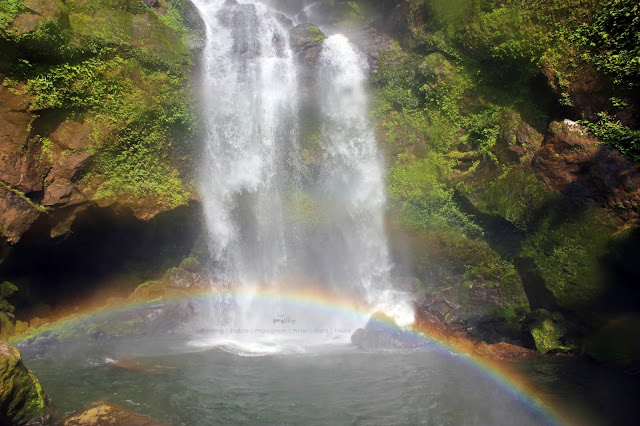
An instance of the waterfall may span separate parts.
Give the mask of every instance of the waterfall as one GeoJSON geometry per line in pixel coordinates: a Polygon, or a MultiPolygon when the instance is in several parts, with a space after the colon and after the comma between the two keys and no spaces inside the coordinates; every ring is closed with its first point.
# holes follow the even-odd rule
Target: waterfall
{"type": "MultiPolygon", "coordinates": [[[[370,120],[366,86],[368,71],[366,58],[343,35],[334,35],[323,41],[312,79],[303,78],[304,71],[290,45],[291,20],[262,2],[240,3],[233,0],[193,0],[206,24],[207,41],[203,54],[202,100],[206,130],[201,178],[201,195],[204,207],[212,259],[211,273],[213,285],[221,289],[241,290],[250,295],[266,289],[276,294],[289,291],[289,287],[317,290],[361,301],[372,309],[399,309],[389,282],[390,263],[383,221],[385,202],[383,167],[370,120]]],[[[244,330],[263,326],[279,316],[298,316],[297,321],[316,327],[342,325],[350,320],[299,310],[275,299],[267,302],[249,297],[241,300],[229,300],[227,306],[215,306],[211,321],[228,323],[244,330]]]]}

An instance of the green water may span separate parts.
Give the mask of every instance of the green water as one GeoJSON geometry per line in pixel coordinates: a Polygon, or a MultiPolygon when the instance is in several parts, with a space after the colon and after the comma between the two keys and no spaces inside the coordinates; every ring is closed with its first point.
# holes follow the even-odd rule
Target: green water
{"type": "Polygon", "coordinates": [[[102,400],[174,424],[249,423],[396,424],[400,423],[449,424],[513,424],[524,425],[547,424],[550,420],[500,384],[469,364],[466,358],[433,349],[408,352],[363,352],[349,345],[332,345],[310,348],[298,353],[243,356],[219,347],[205,348],[190,348],[188,338],[173,337],[161,339],[118,341],[52,346],[43,351],[23,349],[25,364],[36,373],[62,413],[69,413],[93,401],[102,400]],[[133,369],[122,368],[112,364],[110,359],[127,359],[133,369]]]}

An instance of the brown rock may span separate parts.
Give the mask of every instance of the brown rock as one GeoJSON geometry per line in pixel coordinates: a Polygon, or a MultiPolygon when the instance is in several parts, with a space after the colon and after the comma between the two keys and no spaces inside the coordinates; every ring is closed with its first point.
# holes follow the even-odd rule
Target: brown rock
{"type": "Polygon", "coordinates": [[[97,426],[116,425],[149,426],[154,425],[168,425],[168,423],[162,422],[146,416],[141,415],[102,401],[92,403],[81,409],[63,418],[61,424],[67,426],[76,426],[95,425],[97,426]]]}
{"type": "Polygon", "coordinates": [[[63,10],[61,3],[57,0],[27,0],[22,4],[26,11],[17,16],[13,24],[16,29],[16,35],[21,35],[36,30],[41,22],[50,19],[55,19],[59,17],[63,10]]]}
{"type": "Polygon", "coordinates": [[[82,203],[88,200],[80,191],[76,189],[72,180],[76,175],[85,165],[91,155],[87,152],[74,153],[62,152],[58,146],[52,153],[52,167],[46,177],[46,181],[50,183],[46,186],[42,204],[46,206],[71,205],[82,203]]]}
{"type": "Polygon", "coordinates": [[[569,86],[569,96],[572,104],[579,116],[584,116],[591,120],[596,120],[598,112],[609,109],[611,94],[609,85],[594,65],[586,63],[580,63],[577,71],[573,72],[573,76],[569,86]]]}
{"type": "Polygon", "coordinates": [[[38,218],[42,214],[20,196],[6,189],[4,186],[0,185],[0,235],[6,239],[10,243],[16,243],[20,238],[31,226],[38,218]]]}
{"type": "Polygon", "coordinates": [[[479,354],[496,360],[515,361],[520,361],[524,360],[531,361],[536,359],[540,356],[537,351],[510,344],[503,342],[495,344],[487,344],[483,343],[476,346],[475,352],[479,354]]]}
{"type": "Polygon", "coordinates": [[[536,154],[532,161],[532,165],[536,174],[547,187],[579,205],[595,204],[611,208],[622,221],[630,221],[638,218],[640,202],[640,165],[624,158],[618,151],[601,145],[599,141],[589,135],[576,123],[569,120],[562,122],[552,122],[542,147],[536,154]]]}
{"type": "Polygon", "coordinates": [[[40,159],[42,154],[40,145],[30,137],[30,131],[34,118],[28,110],[29,103],[26,97],[15,95],[7,88],[3,86],[4,76],[0,75],[0,180],[18,191],[25,192],[41,191],[43,186],[42,177],[46,172],[46,167],[40,159]]]}
{"type": "Polygon", "coordinates": [[[49,137],[54,143],[64,148],[72,150],[82,150],[90,147],[92,143],[90,138],[94,128],[92,124],[88,121],[79,122],[74,120],[66,120],[58,125],[50,134],[49,137]]]}
{"type": "Polygon", "coordinates": [[[114,367],[139,373],[156,375],[161,374],[165,374],[169,372],[171,368],[158,365],[156,360],[151,358],[118,358],[114,359],[108,358],[105,363],[114,367]]]}
{"type": "Polygon", "coordinates": [[[50,238],[56,238],[66,234],[71,231],[71,226],[79,214],[85,211],[89,206],[89,204],[81,204],[67,209],[63,209],[56,213],[56,224],[52,228],[50,232],[50,238]]]}

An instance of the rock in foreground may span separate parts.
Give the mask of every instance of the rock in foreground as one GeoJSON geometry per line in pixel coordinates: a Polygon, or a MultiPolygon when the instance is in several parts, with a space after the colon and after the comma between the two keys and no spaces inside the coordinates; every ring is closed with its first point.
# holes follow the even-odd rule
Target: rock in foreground
{"type": "Polygon", "coordinates": [[[381,312],[376,312],[367,323],[364,329],[359,329],[355,331],[351,337],[352,343],[362,349],[368,350],[387,349],[408,349],[423,346],[425,343],[421,341],[416,336],[404,331],[395,323],[393,319],[381,312]]]}
{"type": "Polygon", "coordinates": [[[57,415],[57,411],[53,405],[51,399],[47,396],[35,375],[26,368],[22,361],[21,354],[17,348],[3,341],[0,341],[0,424],[47,424],[53,422],[57,415]]]}
{"type": "Polygon", "coordinates": [[[98,401],[91,404],[63,418],[62,424],[66,426],[103,425],[123,425],[140,426],[163,425],[168,425],[168,423],[161,422],[152,418],[132,412],[106,402],[98,401]]]}

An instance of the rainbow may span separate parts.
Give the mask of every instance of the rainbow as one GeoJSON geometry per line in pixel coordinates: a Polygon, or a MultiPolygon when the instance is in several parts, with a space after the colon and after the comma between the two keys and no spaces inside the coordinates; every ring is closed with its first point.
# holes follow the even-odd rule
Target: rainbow
{"type": "MultiPolygon", "coordinates": [[[[128,299],[99,308],[89,309],[60,317],[50,324],[12,338],[11,342],[19,345],[33,340],[39,336],[48,335],[65,328],[87,323],[94,320],[137,310],[150,308],[159,304],[167,304],[185,302],[205,302],[209,303],[217,301],[244,300],[256,303],[275,303],[288,304],[303,309],[330,315],[358,316],[364,325],[372,314],[371,307],[346,297],[340,297],[323,291],[308,289],[291,289],[275,291],[268,289],[244,292],[230,291],[217,291],[198,289],[187,291],[181,290],[173,294],[168,294],[153,300],[136,300],[128,299]]],[[[526,405],[548,424],[561,425],[571,423],[520,374],[509,367],[508,363],[495,361],[475,354],[470,350],[469,342],[448,336],[429,327],[413,325],[403,331],[408,335],[452,357],[457,361],[476,370],[509,393],[511,397],[526,405]]],[[[397,326],[390,319],[376,318],[383,327],[387,327],[391,330],[397,330],[397,326]]]]}

